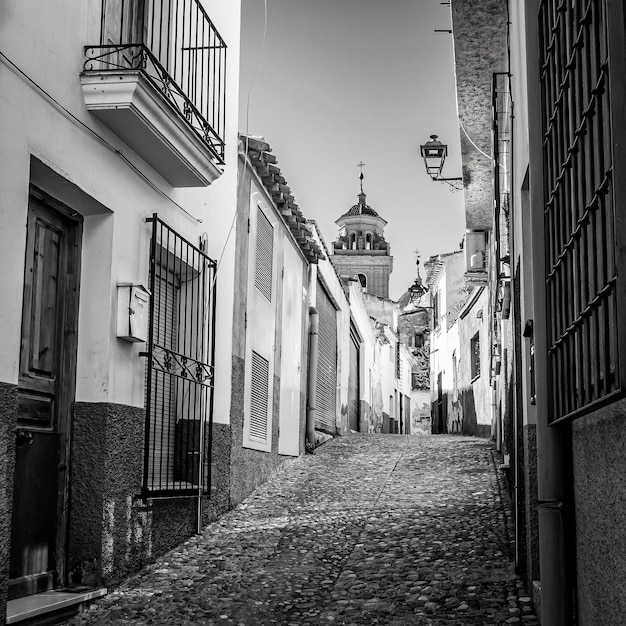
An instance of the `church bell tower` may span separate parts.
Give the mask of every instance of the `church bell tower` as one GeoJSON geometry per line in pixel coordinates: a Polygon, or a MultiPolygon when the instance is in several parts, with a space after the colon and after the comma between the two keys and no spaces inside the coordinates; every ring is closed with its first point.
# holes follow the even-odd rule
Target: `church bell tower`
{"type": "Polygon", "coordinates": [[[363,162],[358,164],[361,169],[360,177],[360,191],[357,204],[354,205],[335,222],[339,228],[339,235],[333,246],[333,263],[340,275],[359,279],[364,289],[367,293],[389,299],[389,279],[393,266],[393,259],[390,255],[390,246],[384,238],[384,228],[387,223],[376,211],[366,204],[366,195],[363,190],[363,162]]]}

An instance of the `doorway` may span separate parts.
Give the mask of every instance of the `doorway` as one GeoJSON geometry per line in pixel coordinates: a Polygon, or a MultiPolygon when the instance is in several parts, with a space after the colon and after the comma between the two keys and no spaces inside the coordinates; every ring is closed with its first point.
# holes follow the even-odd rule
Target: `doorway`
{"type": "Polygon", "coordinates": [[[18,392],[18,412],[15,442],[16,446],[11,534],[9,600],[65,585],[67,572],[66,553],[71,419],[75,388],[82,221],[81,216],[32,188],[28,208],[18,392]]]}

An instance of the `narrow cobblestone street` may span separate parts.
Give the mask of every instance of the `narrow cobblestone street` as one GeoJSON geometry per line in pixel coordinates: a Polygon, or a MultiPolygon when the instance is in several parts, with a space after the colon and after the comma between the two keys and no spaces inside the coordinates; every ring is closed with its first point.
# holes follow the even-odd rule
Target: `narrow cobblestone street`
{"type": "Polygon", "coordinates": [[[530,599],[514,573],[511,558],[511,523],[505,507],[508,497],[496,468],[491,443],[476,438],[431,436],[356,435],[335,439],[304,458],[295,459],[234,510],[133,578],[69,623],[76,624],[262,624],[387,624],[462,625],[537,624],[530,599]]]}

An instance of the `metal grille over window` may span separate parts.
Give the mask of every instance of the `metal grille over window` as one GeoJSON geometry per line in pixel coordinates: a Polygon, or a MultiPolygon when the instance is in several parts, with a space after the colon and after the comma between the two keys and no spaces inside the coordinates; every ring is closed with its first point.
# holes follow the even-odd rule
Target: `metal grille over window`
{"type": "Polygon", "coordinates": [[[143,497],[198,495],[208,493],[210,487],[211,449],[214,368],[215,262],[169,227],[155,215],[147,221],[152,223],[150,262],[150,323],[147,358],[146,410],[143,497]]]}
{"type": "Polygon", "coordinates": [[[257,208],[257,229],[256,244],[255,267],[255,286],[265,297],[268,301],[272,301],[273,256],[273,250],[274,228],[260,208],[257,208]]]}
{"type": "Polygon", "coordinates": [[[607,7],[612,5],[604,0],[588,0],[584,2],[560,2],[543,0],[539,14],[544,178],[544,218],[546,257],[546,280],[550,413],[550,420],[579,415],[608,400],[620,390],[617,326],[617,282],[613,145],[618,139],[613,136],[614,113],[623,117],[623,110],[612,112],[607,7]]]}
{"type": "Polygon", "coordinates": [[[250,437],[263,442],[267,441],[269,389],[269,361],[254,351],[252,351],[251,382],[251,398],[250,421],[250,437]]]}
{"type": "Polygon", "coordinates": [[[102,28],[100,45],[85,47],[86,60],[84,66],[85,71],[114,72],[129,70],[141,72],[169,102],[198,135],[211,147],[219,162],[224,163],[225,112],[226,92],[226,45],[199,0],[102,0],[102,28]]]}

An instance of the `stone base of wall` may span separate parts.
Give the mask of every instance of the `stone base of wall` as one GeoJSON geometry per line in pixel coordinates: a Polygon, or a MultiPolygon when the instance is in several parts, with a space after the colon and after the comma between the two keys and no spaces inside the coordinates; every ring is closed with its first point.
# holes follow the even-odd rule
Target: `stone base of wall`
{"type": "MultiPolygon", "coordinates": [[[[151,499],[144,503],[140,497],[143,473],[144,424],[145,412],[143,408],[107,403],[75,403],[73,434],[69,558],[70,569],[81,574],[83,584],[115,584],[191,536],[196,530],[197,500],[193,498],[175,499],[151,499]]],[[[202,518],[204,523],[210,522],[228,509],[228,481],[222,477],[228,475],[230,439],[228,426],[213,426],[213,462],[215,490],[211,499],[203,497],[202,518]]]]}
{"type": "Polygon", "coordinates": [[[4,623],[4,618],[6,611],[7,594],[10,560],[11,519],[13,490],[13,480],[15,457],[15,429],[17,421],[17,408],[18,404],[17,385],[5,383],[0,383],[0,623],[4,623]]]}
{"type": "Polygon", "coordinates": [[[536,425],[525,425],[523,434],[524,446],[524,487],[525,539],[526,571],[526,588],[531,588],[533,580],[539,579],[539,532],[538,527],[537,490],[537,444],[536,425]]]}
{"type": "Polygon", "coordinates": [[[577,598],[580,624],[623,624],[626,611],[626,533],[626,455],[626,401],[621,400],[572,422],[572,456],[574,501],[576,505],[576,519],[577,598]]]}

